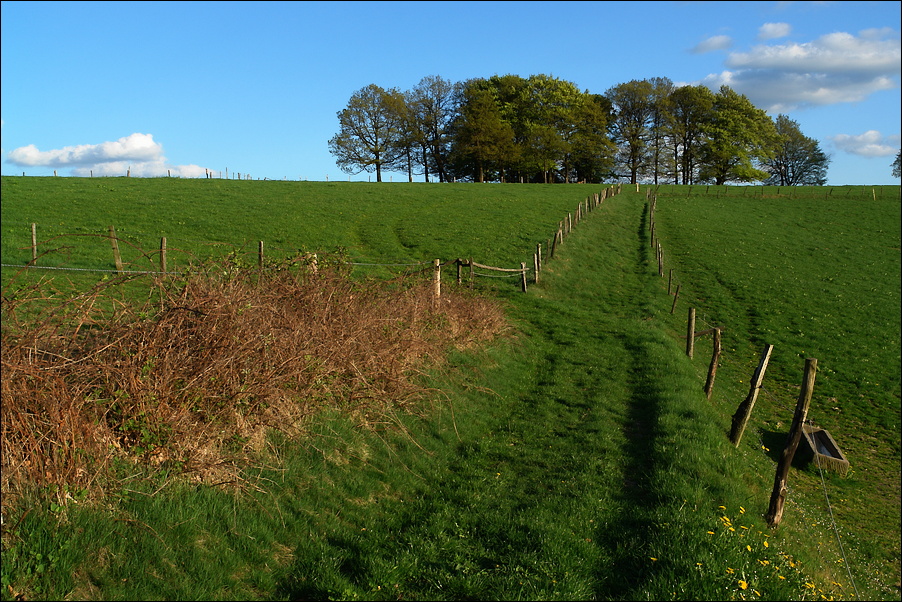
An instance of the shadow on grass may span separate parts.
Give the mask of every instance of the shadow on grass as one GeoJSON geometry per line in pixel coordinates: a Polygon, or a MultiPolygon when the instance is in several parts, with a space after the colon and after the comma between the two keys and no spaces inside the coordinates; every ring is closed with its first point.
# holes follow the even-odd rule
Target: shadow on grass
{"type": "Polygon", "coordinates": [[[656,460],[653,452],[655,440],[659,433],[657,425],[660,414],[660,382],[648,375],[650,364],[648,353],[649,341],[643,340],[642,333],[623,333],[616,335],[633,360],[628,380],[631,390],[628,405],[627,422],[623,425],[626,442],[622,452],[625,462],[620,494],[621,511],[616,523],[618,528],[599,530],[597,541],[610,552],[614,566],[600,566],[597,570],[596,599],[629,599],[630,592],[637,589],[649,579],[652,567],[647,561],[648,532],[655,527],[652,520],[654,506],[658,504],[650,480],[656,469],[656,460]]]}

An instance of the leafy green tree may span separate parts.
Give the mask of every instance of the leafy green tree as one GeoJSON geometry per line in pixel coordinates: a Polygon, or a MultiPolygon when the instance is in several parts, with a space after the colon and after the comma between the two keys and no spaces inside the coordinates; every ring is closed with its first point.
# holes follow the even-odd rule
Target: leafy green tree
{"type": "Polygon", "coordinates": [[[722,185],[728,182],[748,182],[766,180],[768,173],[758,168],[756,163],[770,159],[777,134],[773,122],[766,112],[756,107],[743,95],[737,93],[727,86],[722,86],[715,96],[712,117],[706,128],[706,140],[702,147],[702,163],[699,175],[702,181],[710,181],[717,185],[722,185]]]}
{"type": "Polygon", "coordinates": [[[502,119],[500,111],[491,91],[476,84],[468,86],[464,93],[464,98],[460,113],[454,125],[454,136],[452,152],[456,170],[461,173],[471,172],[473,180],[481,183],[486,181],[487,172],[500,173],[504,165],[510,163],[515,157],[514,133],[511,126],[502,119]]]}
{"type": "MultiPolygon", "coordinates": [[[[528,166],[530,152],[529,147],[531,135],[528,106],[530,93],[528,89],[528,83],[526,79],[517,75],[508,74],[506,75],[496,75],[478,82],[479,87],[490,92],[496,103],[502,120],[509,125],[513,133],[513,141],[514,147],[510,154],[510,162],[503,167],[506,176],[522,180],[530,170],[528,166]]],[[[504,180],[505,176],[500,177],[504,180]]]]}
{"type": "Polygon", "coordinates": [[[902,177],[902,150],[898,151],[895,159],[892,165],[892,175],[897,178],[902,177]]]}
{"type": "Polygon", "coordinates": [[[672,147],[671,157],[674,181],[685,185],[694,183],[697,172],[698,157],[705,141],[707,128],[712,118],[715,96],[707,87],[700,85],[678,87],[670,95],[667,102],[666,125],[669,140],[672,147]]]}
{"type": "Polygon", "coordinates": [[[542,74],[530,76],[527,80],[525,90],[527,95],[525,99],[523,114],[527,122],[530,142],[529,156],[533,161],[545,183],[556,180],[555,175],[560,173],[560,179],[566,182],[569,178],[568,158],[572,150],[571,141],[576,129],[576,116],[585,101],[585,95],[574,83],[542,74]]]}
{"type": "Polygon", "coordinates": [[[615,86],[606,91],[605,95],[611,103],[614,109],[611,130],[612,138],[619,147],[618,161],[629,174],[629,182],[635,184],[648,159],[648,143],[650,136],[650,124],[654,111],[653,86],[648,80],[632,81],[615,86]]]}
{"type": "Polygon", "coordinates": [[[355,174],[362,172],[376,173],[377,182],[382,182],[382,170],[396,165],[405,150],[403,143],[407,134],[405,102],[402,93],[395,89],[385,90],[377,85],[371,84],[353,93],[347,107],[337,113],[341,130],[328,141],[330,151],[336,158],[337,165],[346,173],[355,174]]]}
{"type": "Polygon", "coordinates": [[[575,172],[575,181],[600,182],[613,176],[614,160],[617,149],[608,136],[608,125],[611,113],[611,104],[604,96],[586,93],[583,104],[575,111],[574,129],[569,139],[570,151],[567,163],[575,172]]]}
{"type": "Polygon", "coordinates": [[[769,174],[766,184],[783,186],[808,185],[820,186],[826,184],[826,175],[830,160],[821,149],[817,141],[802,134],[798,123],[781,114],[775,119],[775,127],[777,138],[772,156],[763,162],[764,168],[769,174]]]}

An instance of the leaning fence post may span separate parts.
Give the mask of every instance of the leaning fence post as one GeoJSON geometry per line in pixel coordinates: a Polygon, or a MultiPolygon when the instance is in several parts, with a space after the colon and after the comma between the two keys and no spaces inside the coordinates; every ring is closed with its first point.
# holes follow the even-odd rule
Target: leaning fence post
{"type": "Polygon", "coordinates": [[[117,272],[123,272],[123,267],[115,231],[114,226],[110,225],[108,229],[114,256],[114,260],[116,267],[117,272]]]}
{"type": "Polygon", "coordinates": [[[718,363],[721,352],[721,329],[717,326],[714,330],[714,335],[712,357],[704,390],[707,398],[710,399],[712,394],[715,377],[718,363]]]}
{"type": "Polygon", "coordinates": [[[527,277],[526,275],[527,271],[525,262],[521,262],[521,277],[522,291],[527,293],[527,277]]]}
{"type": "Polygon", "coordinates": [[[32,223],[31,226],[32,253],[32,263],[36,262],[37,258],[37,242],[36,227],[36,223],[32,223]]]}
{"type": "Polygon", "coordinates": [[[678,284],[674,295],[674,299],[672,305],[671,312],[669,313],[674,314],[675,310],[677,303],[681,286],[682,285],[678,284]]]}
{"type": "Polygon", "coordinates": [[[694,343],[695,315],[695,308],[690,307],[688,313],[687,336],[686,353],[690,359],[693,357],[694,343]]]}
{"type": "Polygon", "coordinates": [[[749,393],[745,399],[739,406],[733,416],[731,428],[730,439],[733,444],[738,447],[757,398],[768,362],[774,345],[765,344],[758,366],[755,371],[751,380],[749,393]]]}
{"type": "Polygon", "coordinates": [[[805,362],[805,369],[801,391],[797,403],[792,424],[787,441],[777,468],[772,494],[768,511],[765,517],[771,528],[776,528],[781,522],[787,489],[786,484],[789,469],[801,437],[803,424],[806,419],[812,396],[817,364],[817,358],[807,358],[805,362]]]}
{"type": "Polygon", "coordinates": [[[166,250],[167,242],[166,237],[162,237],[160,247],[160,264],[161,272],[166,273],[167,271],[167,265],[166,250]]]}

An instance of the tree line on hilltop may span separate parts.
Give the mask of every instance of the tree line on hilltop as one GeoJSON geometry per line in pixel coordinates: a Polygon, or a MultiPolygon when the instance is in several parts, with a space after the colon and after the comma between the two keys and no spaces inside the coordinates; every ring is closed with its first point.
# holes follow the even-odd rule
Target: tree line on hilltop
{"type": "Polygon", "coordinates": [[[704,86],[677,86],[667,78],[638,79],[611,87],[603,95],[582,91],[573,83],[545,75],[498,75],[455,83],[437,76],[426,76],[412,89],[404,92],[371,84],[353,93],[346,108],[338,112],[339,130],[327,143],[339,166],[346,174],[375,173],[379,183],[385,170],[425,176],[426,181],[525,182],[553,183],[617,181],[688,184],[762,183],[773,185],[825,185],[829,159],[816,140],[803,135],[798,123],[781,114],[774,119],[726,85],[716,93],[704,86]]]}

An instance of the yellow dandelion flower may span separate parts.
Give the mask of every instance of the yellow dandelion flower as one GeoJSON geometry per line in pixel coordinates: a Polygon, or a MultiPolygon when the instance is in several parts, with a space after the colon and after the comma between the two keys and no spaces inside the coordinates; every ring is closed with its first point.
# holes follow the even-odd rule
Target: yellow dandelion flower
{"type": "Polygon", "coordinates": [[[746,546],[747,551],[751,552],[752,550],[751,551],[751,546],[749,545],[746,546]]]}
{"type": "Polygon", "coordinates": [[[815,588],[815,584],[808,582],[804,583],[804,585],[806,588],[813,589],[815,588]]]}
{"type": "Polygon", "coordinates": [[[739,585],[740,589],[745,590],[748,588],[748,584],[746,581],[742,580],[738,580],[738,587],[739,585]]]}
{"type": "Polygon", "coordinates": [[[765,548],[769,547],[769,542],[765,540],[762,542],[765,548]]]}
{"type": "Polygon", "coordinates": [[[711,535],[716,534],[712,531],[707,531],[707,534],[711,535]]]}
{"type": "Polygon", "coordinates": [[[734,532],[735,532],[735,528],[731,526],[730,528],[729,526],[729,531],[734,532]]]}
{"type": "Polygon", "coordinates": [[[745,511],[744,507],[740,506],[739,509],[740,507],[740,514],[744,514],[745,512],[745,511]]]}
{"type": "Polygon", "coordinates": [[[758,561],[762,566],[766,566],[770,564],[771,563],[767,560],[765,560],[759,559],[758,561]]]}
{"type": "Polygon", "coordinates": [[[654,557],[651,557],[649,558],[653,561],[657,561],[658,559],[654,557]]]}
{"type": "Polygon", "coordinates": [[[717,507],[722,510],[726,510],[726,507],[722,505],[717,507]]]}
{"type": "Polygon", "coordinates": [[[745,526],[740,525],[740,528],[743,529],[747,530],[750,528],[745,526]]]}
{"type": "Polygon", "coordinates": [[[734,574],[735,572],[735,570],[731,568],[728,567],[726,570],[726,573],[729,574],[734,574]]]}
{"type": "Polygon", "coordinates": [[[785,576],[781,575],[780,575],[777,577],[781,580],[785,580],[786,578],[785,576]]]}

